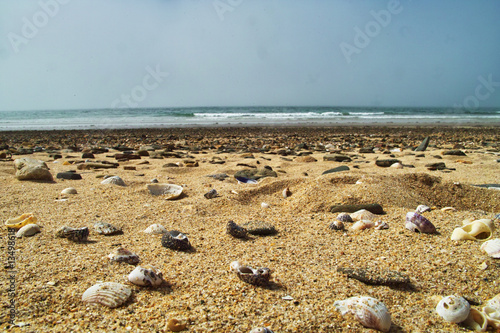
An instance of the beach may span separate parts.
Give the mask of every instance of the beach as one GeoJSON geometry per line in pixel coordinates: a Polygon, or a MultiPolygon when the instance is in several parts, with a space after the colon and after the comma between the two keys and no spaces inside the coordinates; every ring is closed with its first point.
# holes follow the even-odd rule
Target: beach
{"type": "MultiPolygon", "coordinates": [[[[441,297],[456,294],[464,297],[474,308],[481,309],[485,302],[498,294],[500,263],[481,250],[479,240],[450,240],[453,229],[462,226],[464,220],[491,219],[500,212],[500,191],[490,184],[500,184],[500,131],[498,126],[338,126],[309,127],[275,126],[56,131],[0,131],[0,216],[3,222],[26,213],[33,213],[42,232],[30,237],[15,238],[14,256],[9,255],[9,230],[4,226],[0,232],[4,267],[2,281],[0,329],[15,332],[168,332],[167,322],[174,318],[186,324],[185,332],[247,332],[258,327],[267,327],[275,332],[375,332],[361,325],[352,315],[341,315],[333,303],[354,296],[371,296],[383,302],[391,314],[391,332],[466,332],[464,325],[447,322],[436,313],[435,308],[441,297]],[[381,204],[384,212],[375,219],[387,223],[388,229],[351,230],[352,222],[344,222],[344,231],[328,228],[340,212],[331,213],[332,205],[381,204]],[[141,266],[150,264],[162,272],[165,283],[157,288],[131,285],[126,278],[136,266],[112,261],[107,256],[121,246],[139,255],[141,266]],[[114,308],[82,302],[82,294],[98,282],[119,282],[132,289],[132,296],[121,306],[114,308]],[[44,161],[55,181],[17,180],[13,160],[26,157],[44,161]],[[360,269],[372,272],[399,272],[410,279],[403,284],[368,284],[350,277],[338,269],[360,269]],[[153,235],[142,232],[153,223],[186,234],[192,246],[191,251],[176,251],[162,246],[162,234],[153,235]],[[245,283],[229,267],[234,260],[252,267],[268,267],[271,271],[271,282],[266,288],[245,283]],[[235,238],[225,232],[230,220],[239,225],[252,221],[263,221],[275,227],[277,233],[266,236],[253,235],[246,239],[235,238]],[[436,234],[418,233],[405,229],[405,216],[421,204],[433,209],[422,214],[436,227],[436,234]],[[174,201],[151,195],[146,187],[155,179],[161,184],[182,185],[182,195],[174,201]],[[88,242],[73,242],[55,235],[62,226],[89,229],[88,242]],[[272,170],[277,175],[259,179],[256,184],[239,182],[234,176],[239,170],[272,170]],[[92,226],[98,221],[107,222],[123,229],[123,234],[105,236],[97,233],[92,226]],[[117,163],[116,168],[78,168],[86,163],[102,162],[117,163]],[[106,176],[120,176],[126,186],[101,183],[106,176]],[[75,180],[56,178],[57,173],[74,171],[83,178],[75,180]],[[397,160],[402,168],[377,166],[379,160],[397,160]],[[427,136],[430,144],[424,151],[414,151],[427,136]],[[60,194],[68,187],[76,188],[77,195],[60,194]],[[209,199],[204,195],[214,188],[219,195],[209,199]],[[322,173],[344,165],[348,170],[322,173]],[[229,176],[221,180],[209,176],[218,174],[229,176]],[[15,287],[15,296],[5,291],[10,287],[15,287]],[[92,153],[94,157],[83,157],[83,153],[92,153]],[[428,166],[444,162],[444,167],[428,166]]],[[[498,230],[492,233],[491,238],[500,237],[498,230]]]]}

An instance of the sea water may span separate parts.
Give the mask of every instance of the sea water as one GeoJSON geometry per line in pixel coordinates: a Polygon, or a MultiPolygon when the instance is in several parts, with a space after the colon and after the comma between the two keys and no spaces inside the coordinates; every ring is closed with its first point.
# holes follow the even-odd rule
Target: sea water
{"type": "Polygon", "coordinates": [[[311,126],[320,125],[324,126],[353,125],[474,125],[478,124],[500,126],[500,108],[483,108],[471,110],[448,108],[401,108],[359,107],[191,107],[189,108],[163,108],[67,110],[19,111],[0,111],[0,131],[19,130],[52,130],[75,129],[116,129],[188,127],[209,126],[213,127],[222,126],[311,126]]]}

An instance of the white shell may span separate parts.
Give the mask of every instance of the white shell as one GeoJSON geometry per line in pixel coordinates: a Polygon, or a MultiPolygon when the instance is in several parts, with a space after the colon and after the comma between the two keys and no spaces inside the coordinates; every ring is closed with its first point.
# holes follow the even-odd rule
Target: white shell
{"type": "Polygon", "coordinates": [[[375,225],[372,221],[368,220],[360,220],[352,225],[351,228],[353,230],[362,230],[374,227],[375,225]]]}
{"type": "Polygon", "coordinates": [[[392,168],[403,169],[403,165],[401,163],[397,162],[395,163],[394,163],[391,165],[389,166],[392,168]]]}
{"type": "Polygon", "coordinates": [[[480,249],[485,252],[491,257],[496,258],[500,258],[500,238],[494,238],[496,239],[492,239],[485,242],[481,245],[480,249]]]}
{"type": "Polygon", "coordinates": [[[155,287],[159,286],[164,282],[163,277],[161,272],[156,270],[153,266],[148,265],[144,267],[138,266],[128,275],[128,280],[132,283],[141,286],[151,286],[155,287]]]}
{"type": "Polygon", "coordinates": [[[122,186],[126,186],[125,182],[118,176],[113,176],[105,179],[100,183],[103,184],[112,184],[122,186]]]}
{"type": "Polygon", "coordinates": [[[285,199],[289,197],[291,194],[291,192],[288,187],[286,188],[282,191],[282,194],[285,199]]]}
{"type": "Polygon", "coordinates": [[[342,315],[349,313],[353,314],[356,318],[363,326],[376,329],[383,332],[389,332],[391,325],[391,317],[389,312],[384,303],[374,298],[362,296],[364,297],[352,297],[345,300],[335,302],[334,305],[342,315]]]}
{"type": "Polygon", "coordinates": [[[468,317],[470,310],[470,304],[462,296],[453,295],[442,298],[436,307],[436,312],[443,318],[447,321],[454,323],[459,323],[464,321],[468,317]]]}
{"type": "Polygon", "coordinates": [[[15,236],[18,238],[25,237],[27,237],[35,235],[35,234],[40,232],[40,227],[36,224],[27,224],[18,230],[15,236]]]}
{"type": "MultiPolygon", "coordinates": [[[[455,228],[451,236],[451,240],[472,240],[485,241],[491,238],[492,234],[494,230],[494,225],[490,224],[483,223],[484,220],[476,220],[459,228],[455,228]]],[[[489,222],[490,220],[485,219],[489,222]]]]}
{"type": "Polygon", "coordinates": [[[375,229],[380,230],[384,229],[388,229],[389,227],[389,225],[385,222],[381,221],[377,221],[375,224],[375,229]]]}
{"type": "Polygon", "coordinates": [[[116,262],[124,262],[133,265],[137,264],[140,260],[138,255],[122,247],[116,249],[111,253],[108,256],[109,259],[116,262]]]}
{"type": "Polygon", "coordinates": [[[89,288],[83,293],[82,298],[83,302],[98,304],[97,303],[113,308],[117,307],[126,302],[129,297],[131,296],[132,290],[126,286],[122,284],[111,282],[106,282],[102,283],[99,283],[89,288]]]}
{"type": "Polygon", "coordinates": [[[500,326],[500,294],[499,294],[494,297],[486,302],[484,307],[483,308],[483,312],[484,312],[486,316],[488,321],[488,325],[489,325],[495,328],[499,328],[500,326]]]}
{"type": "Polygon", "coordinates": [[[155,196],[162,196],[164,199],[169,200],[178,198],[182,193],[183,189],[183,187],[178,185],[170,184],[163,184],[154,183],[150,184],[147,184],[147,188],[150,194],[151,194],[155,196]]]}
{"type": "Polygon", "coordinates": [[[168,230],[161,225],[157,224],[153,224],[151,225],[143,231],[144,233],[151,234],[162,234],[168,232],[166,231],[168,230]]]}
{"type": "Polygon", "coordinates": [[[488,320],[486,314],[476,309],[472,308],[470,311],[468,316],[464,322],[463,321],[464,325],[475,331],[481,332],[485,332],[487,329],[488,324],[488,320]]]}
{"type": "Polygon", "coordinates": [[[100,234],[105,235],[110,235],[122,233],[122,229],[111,224],[106,222],[98,221],[93,226],[95,231],[100,234]]]}
{"type": "Polygon", "coordinates": [[[61,191],[61,194],[77,194],[77,190],[74,188],[70,187],[68,188],[67,188],[61,191]]]}
{"type": "Polygon", "coordinates": [[[416,208],[416,212],[420,214],[428,211],[431,211],[431,208],[428,206],[424,205],[420,205],[416,208]]]}
{"type": "Polygon", "coordinates": [[[359,210],[351,214],[350,215],[353,221],[367,220],[372,221],[376,219],[377,219],[377,215],[374,214],[367,210],[363,209],[361,210],[359,210]]]}
{"type": "Polygon", "coordinates": [[[262,202],[261,204],[261,208],[264,208],[265,209],[270,207],[268,203],[262,202]]]}

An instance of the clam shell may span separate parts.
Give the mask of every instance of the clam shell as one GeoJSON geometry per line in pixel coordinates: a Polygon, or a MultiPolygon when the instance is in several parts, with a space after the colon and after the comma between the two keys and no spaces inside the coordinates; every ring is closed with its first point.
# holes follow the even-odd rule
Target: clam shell
{"type": "Polygon", "coordinates": [[[75,242],[79,242],[86,241],[89,234],[89,230],[87,227],[77,228],[73,228],[65,226],[63,226],[56,232],[56,236],[62,238],[66,238],[70,240],[75,242]]]}
{"type": "Polygon", "coordinates": [[[40,232],[40,227],[36,224],[28,224],[18,230],[15,236],[18,238],[25,237],[27,237],[35,235],[35,234],[40,232]]]}
{"type": "Polygon", "coordinates": [[[471,329],[475,331],[484,332],[487,330],[488,323],[488,319],[485,313],[476,309],[472,308],[470,311],[468,316],[464,322],[463,321],[464,325],[471,329]]]}
{"type": "Polygon", "coordinates": [[[157,224],[153,224],[151,225],[143,231],[144,233],[151,234],[163,234],[167,232],[167,231],[168,230],[161,225],[157,224]]]}
{"type": "Polygon", "coordinates": [[[230,235],[237,238],[246,238],[247,236],[247,230],[244,228],[238,225],[233,221],[229,221],[226,227],[226,232],[230,235]]]}
{"type": "Polygon", "coordinates": [[[258,327],[260,328],[255,328],[250,331],[250,333],[274,333],[273,331],[266,327],[258,327]]]}
{"type": "Polygon", "coordinates": [[[191,248],[191,245],[186,235],[178,231],[173,230],[163,234],[162,241],[161,239],[162,246],[175,250],[183,251],[187,250],[191,248]]]}
{"type": "Polygon", "coordinates": [[[377,215],[376,215],[365,209],[362,209],[350,214],[350,218],[351,217],[353,221],[367,220],[372,221],[378,218],[377,215]]]}
{"type": "MultiPolygon", "coordinates": [[[[482,220],[476,220],[459,228],[455,228],[451,236],[451,240],[472,240],[485,241],[491,238],[492,234],[494,230],[494,226],[492,224],[488,225],[488,224],[482,222],[482,220]],[[491,227],[491,226],[493,226],[493,231],[491,227]]],[[[490,219],[485,221],[491,221],[490,219]]]]}
{"type": "Polygon", "coordinates": [[[409,212],[406,216],[406,222],[405,227],[410,230],[415,232],[417,231],[423,233],[435,233],[436,231],[435,226],[427,219],[423,216],[417,213],[409,212]]]}
{"type": "Polygon", "coordinates": [[[111,224],[106,222],[97,222],[94,224],[94,228],[97,233],[105,235],[109,235],[118,234],[122,233],[122,229],[111,224]]]}
{"type": "Polygon", "coordinates": [[[150,194],[156,196],[162,196],[164,199],[169,200],[175,199],[179,197],[182,193],[183,189],[183,187],[178,185],[172,184],[165,184],[154,183],[150,184],[147,184],[147,188],[150,194]]]}
{"type": "Polygon", "coordinates": [[[260,268],[254,269],[249,266],[245,266],[241,265],[238,261],[233,261],[230,266],[232,270],[236,273],[239,279],[247,283],[258,286],[266,286],[269,282],[271,276],[269,268],[260,268]]]}
{"type": "Polygon", "coordinates": [[[126,186],[125,182],[118,176],[112,176],[105,179],[100,183],[103,184],[112,184],[122,186],[126,186]]]}
{"type": "Polygon", "coordinates": [[[74,195],[72,194],[77,194],[77,190],[74,188],[71,187],[67,188],[61,191],[61,194],[69,194],[74,195]]]}
{"type": "Polygon", "coordinates": [[[138,256],[134,253],[122,247],[116,249],[111,253],[108,256],[109,259],[116,262],[124,262],[133,265],[137,264],[140,260],[138,256]]]}
{"type": "Polygon", "coordinates": [[[496,258],[500,258],[500,238],[494,238],[496,239],[492,239],[485,242],[481,245],[480,249],[485,252],[491,257],[496,258]]]}
{"type": "Polygon", "coordinates": [[[352,225],[351,228],[353,230],[362,230],[374,227],[375,226],[374,222],[373,222],[369,220],[360,220],[352,225]]]}
{"type": "Polygon", "coordinates": [[[136,285],[143,286],[151,286],[155,287],[159,286],[164,282],[163,277],[161,272],[156,270],[153,266],[148,265],[144,267],[138,266],[128,275],[128,280],[132,283],[136,285]]]}
{"type": "Polygon", "coordinates": [[[88,303],[101,304],[113,308],[117,307],[121,305],[126,302],[131,295],[132,290],[126,286],[118,283],[110,282],[105,282],[103,283],[99,283],[89,288],[83,293],[82,297],[82,301],[88,303]]]}
{"type": "Polygon", "coordinates": [[[31,213],[26,213],[14,218],[8,219],[5,223],[6,227],[15,229],[19,229],[23,227],[28,224],[33,224],[37,222],[37,218],[31,213]]]}
{"type": "Polygon", "coordinates": [[[424,205],[420,205],[416,208],[416,212],[420,214],[428,211],[431,211],[431,208],[428,206],[424,205]]]}
{"type": "Polygon", "coordinates": [[[345,300],[337,301],[333,304],[342,315],[348,313],[352,313],[363,326],[385,332],[389,332],[391,325],[391,317],[387,308],[383,302],[371,297],[361,296],[363,297],[352,297],[345,300]]]}
{"type": "Polygon", "coordinates": [[[470,311],[470,304],[463,297],[455,295],[451,295],[443,298],[439,302],[436,307],[436,312],[443,318],[447,321],[454,323],[458,323],[462,322],[467,319],[470,311]]]}
{"type": "Polygon", "coordinates": [[[337,220],[344,222],[353,222],[353,220],[349,214],[347,213],[340,213],[337,217],[336,216],[337,220]]]}

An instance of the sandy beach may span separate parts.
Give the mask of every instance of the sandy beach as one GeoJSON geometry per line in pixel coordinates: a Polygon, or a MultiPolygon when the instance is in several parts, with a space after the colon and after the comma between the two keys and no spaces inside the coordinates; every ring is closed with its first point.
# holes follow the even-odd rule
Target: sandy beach
{"type": "MultiPolygon", "coordinates": [[[[435,307],[441,297],[456,294],[465,297],[473,308],[480,309],[485,302],[499,293],[500,262],[481,251],[479,241],[452,241],[450,235],[466,219],[490,219],[500,212],[500,190],[472,185],[500,184],[500,127],[416,127],[247,127],[78,131],[0,132],[0,197],[0,219],[4,222],[25,213],[33,213],[42,231],[31,237],[15,238],[14,270],[8,255],[9,232],[5,226],[0,229],[3,269],[2,278],[0,329],[15,332],[168,332],[167,321],[173,318],[186,324],[186,332],[248,332],[257,327],[267,327],[275,332],[376,332],[363,326],[351,315],[342,316],[333,303],[354,296],[371,296],[383,302],[391,314],[391,332],[468,332],[465,326],[448,322],[436,314],[435,307]],[[385,213],[376,217],[388,225],[388,229],[350,230],[353,223],[345,222],[345,230],[333,230],[328,227],[340,213],[329,212],[335,204],[381,204],[385,213]],[[122,246],[140,256],[140,265],[151,265],[161,271],[166,282],[158,288],[131,285],[126,278],[135,266],[109,261],[108,254],[122,246]],[[116,282],[125,284],[133,291],[130,299],[116,309],[82,302],[82,294],[97,282],[116,282]],[[410,282],[400,285],[366,284],[339,272],[339,268],[364,269],[375,272],[395,271],[408,276],[410,282]],[[46,162],[54,182],[20,181],[15,176],[14,160],[25,156],[46,162]],[[185,233],[193,247],[191,251],[176,251],[161,246],[161,236],[142,232],[153,223],[185,233]],[[276,227],[277,234],[238,239],[226,234],[226,224],[231,220],[240,225],[250,221],[263,221],[276,227]],[[230,267],[233,260],[252,267],[268,267],[271,271],[271,283],[266,287],[253,286],[240,280],[230,267]],[[427,205],[433,209],[422,214],[438,229],[435,234],[416,233],[405,228],[405,216],[419,205],[427,205]],[[183,195],[175,201],[149,194],[146,186],[153,180],[183,186],[183,195]],[[277,176],[259,179],[257,184],[240,183],[233,177],[238,171],[266,168],[277,176]],[[62,226],[89,228],[88,241],[79,243],[55,236],[62,226]],[[97,234],[92,225],[99,220],[122,228],[123,234],[107,236],[97,234]],[[119,163],[115,169],[80,169],[86,161],[119,163]],[[105,176],[120,176],[127,186],[101,184],[105,176]],[[64,180],[55,176],[70,169],[81,175],[81,180],[64,180]],[[403,168],[377,166],[376,160],[398,159],[403,168]],[[426,151],[413,151],[427,137],[431,138],[426,151]],[[327,170],[346,165],[349,170],[323,174],[327,170]],[[429,170],[431,163],[445,163],[445,169],[429,170]],[[73,195],[60,194],[67,187],[74,187],[78,193],[73,195]],[[348,156],[343,162],[328,160],[332,155],[348,156]],[[208,199],[203,195],[214,188],[218,197],[208,199]],[[220,180],[207,176],[226,173],[227,178],[220,180]],[[452,150],[464,152],[463,156],[443,154],[452,150]],[[7,293],[15,280],[15,297],[7,293]],[[282,193],[287,187],[291,193],[285,198],[282,193]],[[93,151],[94,158],[81,157],[93,151]],[[128,153],[139,158],[126,159],[128,153]],[[11,312],[13,299],[16,311],[11,312]],[[12,312],[15,325],[10,324],[12,312]]],[[[492,238],[500,237],[498,230],[493,232],[492,238]]]]}

